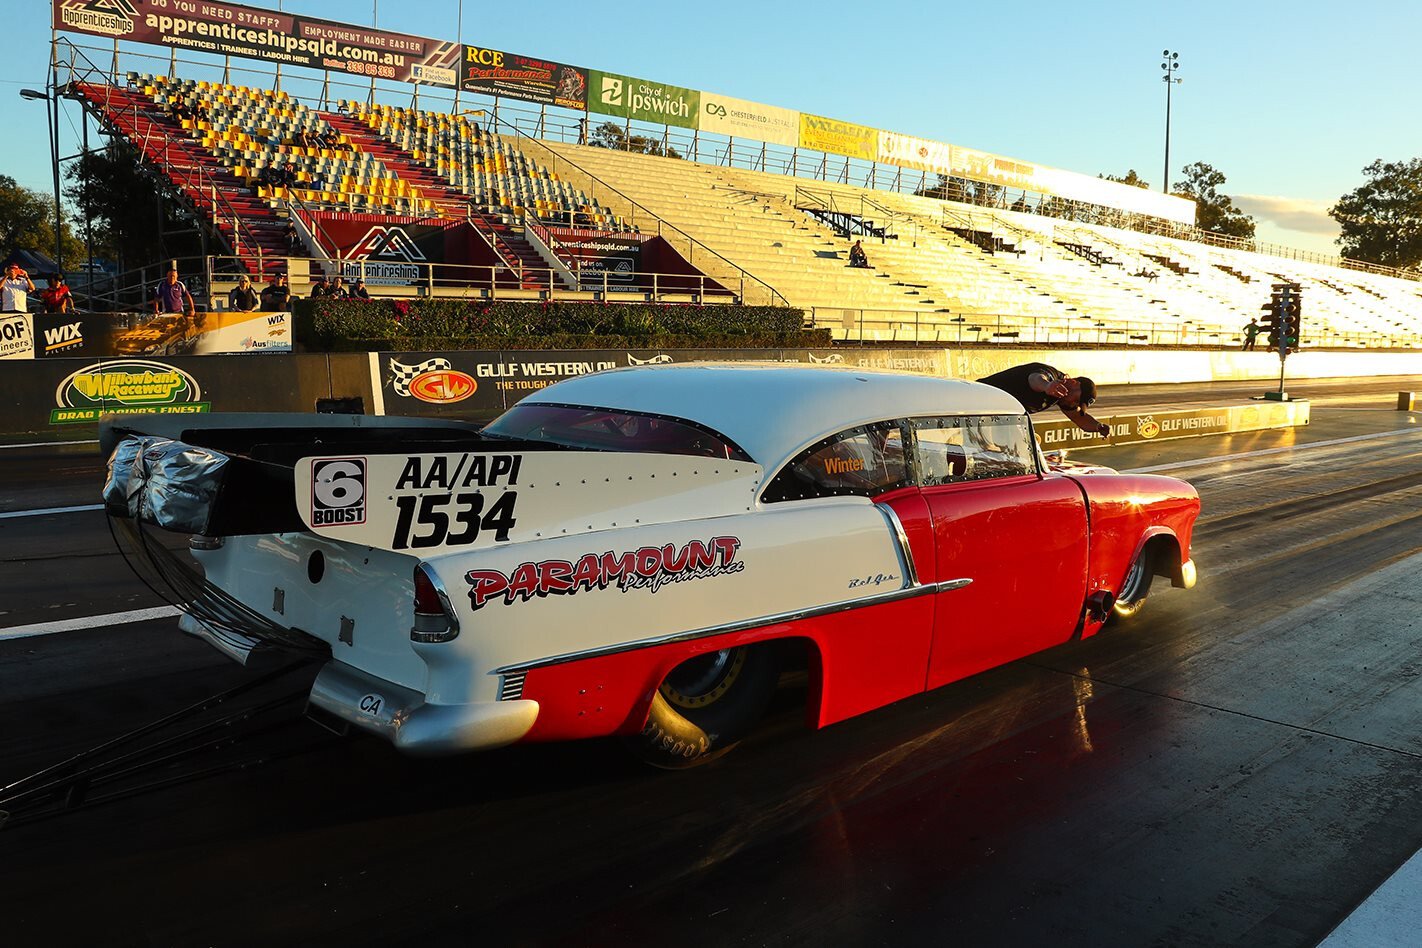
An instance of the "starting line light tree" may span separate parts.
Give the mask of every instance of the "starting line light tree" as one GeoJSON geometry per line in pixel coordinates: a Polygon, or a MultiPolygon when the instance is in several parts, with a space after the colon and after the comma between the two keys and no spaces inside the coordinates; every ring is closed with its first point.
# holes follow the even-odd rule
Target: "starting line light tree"
{"type": "Polygon", "coordinates": [[[1280,359],[1280,383],[1277,395],[1266,394],[1266,398],[1288,399],[1284,389],[1285,370],[1284,366],[1287,356],[1300,347],[1301,331],[1301,312],[1302,296],[1300,283],[1278,283],[1272,285],[1271,301],[1263,307],[1265,311],[1263,326],[1271,351],[1277,351],[1280,359]]]}

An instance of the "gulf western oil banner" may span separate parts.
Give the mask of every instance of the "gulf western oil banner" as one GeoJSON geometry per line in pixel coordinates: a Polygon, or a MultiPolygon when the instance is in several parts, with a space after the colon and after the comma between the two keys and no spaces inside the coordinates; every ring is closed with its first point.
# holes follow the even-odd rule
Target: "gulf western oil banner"
{"type": "Polygon", "coordinates": [[[587,110],[588,71],[578,67],[514,53],[465,44],[460,67],[460,87],[466,91],[578,110],[587,110]]]}
{"type": "Polygon", "coordinates": [[[1306,401],[1295,402],[1220,406],[1206,408],[1123,414],[1097,417],[1111,426],[1111,435],[1107,437],[1084,431],[1065,418],[1036,416],[1031,425],[1043,449],[1049,451],[1146,442],[1204,435],[1308,425],[1310,418],[1310,404],[1306,401]]]}
{"type": "Polygon", "coordinates": [[[701,94],[697,91],[622,75],[589,70],[588,111],[653,123],[691,128],[697,127],[701,94]]]}
{"type": "Polygon", "coordinates": [[[878,131],[872,128],[806,113],[800,113],[799,147],[873,161],[878,159],[878,131]]]}
{"type": "Polygon", "coordinates": [[[220,55],[239,56],[364,76],[454,87],[461,48],[458,44],[226,2],[171,0],[58,0],[53,5],[53,28],[220,55]]]}
{"type": "Polygon", "coordinates": [[[746,138],[791,147],[798,146],[800,129],[800,112],[703,91],[700,96],[699,128],[703,131],[739,138],[746,138]]]}

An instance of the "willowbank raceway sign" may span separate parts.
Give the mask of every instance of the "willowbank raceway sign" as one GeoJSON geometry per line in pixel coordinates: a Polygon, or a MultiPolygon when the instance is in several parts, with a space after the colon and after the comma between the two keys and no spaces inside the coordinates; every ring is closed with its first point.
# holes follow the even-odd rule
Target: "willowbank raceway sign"
{"type": "Polygon", "coordinates": [[[230,3],[201,0],[55,0],[54,29],[228,56],[240,56],[349,74],[425,84],[580,111],[758,141],[983,182],[1107,206],[1186,224],[1195,223],[1194,201],[972,149],[712,93],[478,45],[449,42],[230,3]]]}

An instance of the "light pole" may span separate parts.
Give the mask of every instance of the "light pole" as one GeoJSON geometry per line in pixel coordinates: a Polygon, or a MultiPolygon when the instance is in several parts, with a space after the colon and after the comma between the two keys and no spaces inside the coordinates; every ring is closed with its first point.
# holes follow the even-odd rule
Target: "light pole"
{"type": "Polygon", "coordinates": [[[1167,93],[1167,102],[1165,132],[1165,148],[1162,193],[1168,193],[1169,185],[1170,122],[1171,108],[1171,89],[1174,84],[1181,83],[1181,79],[1175,78],[1175,73],[1179,65],[1179,54],[1166,49],[1162,54],[1164,60],[1161,64],[1161,68],[1164,72],[1163,79],[1166,85],[1167,93]]]}
{"type": "Polygon", "coordinates": [[[62,240],[61,231],[62,225],[60,205],[60,180],[58,150],[55,118],[51,110],[51,105],[57,110],[57,97],[52,99],[47,93],[31,89],[21,89],[19,94],[23,98],[30,100],[41,100],[46,102],[46,116],[53,174],[54,218],[55,240],[55,264],[62,272],[63,268],[62,240]]]}

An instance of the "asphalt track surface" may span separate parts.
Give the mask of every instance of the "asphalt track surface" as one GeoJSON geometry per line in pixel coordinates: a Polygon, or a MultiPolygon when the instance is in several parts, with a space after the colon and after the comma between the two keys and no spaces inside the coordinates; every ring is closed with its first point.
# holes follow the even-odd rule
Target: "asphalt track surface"
{"type": "MultiPolygon", "coordinates": [[[[1193,549],[1202,580],[1191,592],[1158,585],[1137,623],[1057,648],[817,732],[802,726],[803,684],[789,679],[764,727],[725,759],[674,774],[643,769],[611,742],[533,746],[436,761],[403,758],[375,739],[332,736],[287,708],[237,742],[160,776],[212,767],[212,774],[0,829],[0,941],[7,945],[666,944],[1315,945],[1422,846],[1422,413],[1396,412],[1396,390],[1422,387],[1422,378],[1290,385],[1314,401],[1310,428],[1081,451],[1074,456],[1128,469],[1168,465],[1198,486],[1204,505],[1193,549]]],[[[161,605],[116,555],[100,511],[0,519],[0,785],[252,676],[163,619],[9,639],[4,629],[161,605]]],[[[0,512],[93,504],[101,474],[93,446],[78,446],[0,450],[0,512]]],[[[1103,413],[1223,401],[1268,385],[1104,389],[1103,413]]]]}

